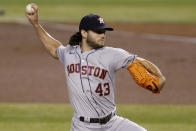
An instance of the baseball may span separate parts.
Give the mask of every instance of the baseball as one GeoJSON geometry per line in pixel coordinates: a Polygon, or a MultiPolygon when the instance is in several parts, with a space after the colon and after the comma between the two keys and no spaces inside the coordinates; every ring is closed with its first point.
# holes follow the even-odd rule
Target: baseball
{"type": "Polygon", "coordinates": [[[34,13],[34,10],[31,6],[33,5],[29,4],[26,6],[26,11],[29,15],[30,14],[34,13]]]}

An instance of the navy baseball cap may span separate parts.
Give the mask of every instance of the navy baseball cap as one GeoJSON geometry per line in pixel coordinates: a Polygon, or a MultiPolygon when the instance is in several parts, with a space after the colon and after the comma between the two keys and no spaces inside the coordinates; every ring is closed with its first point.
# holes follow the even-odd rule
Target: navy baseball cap
{"type": "Polygon", "coordinates": [[[81,31],[83,29],[87,31],[88,30],[102,30],[102,29],[104,30],[113,31],[113,28],[109,27],[106,25],[105,24],[103,18],[102,18],[99,16],[94,14],[90,14],[85,16],[81,19],[79,27],[79,31],[81,31]]]}

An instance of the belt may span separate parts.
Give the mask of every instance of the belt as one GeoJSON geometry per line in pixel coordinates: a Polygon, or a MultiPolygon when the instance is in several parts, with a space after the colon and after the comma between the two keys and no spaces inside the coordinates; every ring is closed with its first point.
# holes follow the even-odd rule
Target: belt
{"type": "MultiPolygon", "coordinates": [[[[111,113],[105,117],[101,118],[90,118],[88,122],[91,123],[95,123],[106,124],[112,117],[113,115],[114,117],[115,113],[111,113]]],[[[79,120],[83,122],[85,122],[85,118],[82,116],[78,118],[80,119],[79,120]]]]}

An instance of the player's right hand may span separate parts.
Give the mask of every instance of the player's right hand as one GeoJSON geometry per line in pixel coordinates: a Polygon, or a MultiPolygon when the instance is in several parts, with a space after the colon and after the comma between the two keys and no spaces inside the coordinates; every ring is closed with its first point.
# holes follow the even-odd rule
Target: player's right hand
{"type": "Polygon", "coordinates": [[[28,14],[26,11],[26,16],[31,24],[35,26],[38,25],[38,7],[35,3],[31,3],[32,5],[33,10],[34,8],[34,13],[28,14]]]}

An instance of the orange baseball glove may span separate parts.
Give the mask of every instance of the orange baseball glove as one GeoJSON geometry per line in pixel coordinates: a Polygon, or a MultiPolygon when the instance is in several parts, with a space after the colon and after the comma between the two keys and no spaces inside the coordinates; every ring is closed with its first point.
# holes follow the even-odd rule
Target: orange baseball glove
{"type": "Polygon", "coordinates": [[[160,93],[159,83],[159,79],[158,77],[153,75],[149,73],[145,67],[141,65],[138,61],[136,61],[134,62],[127,67],[129,68],[127,68],[133,78],[138,85],[153,92],[154,93],[160,93]]]}

